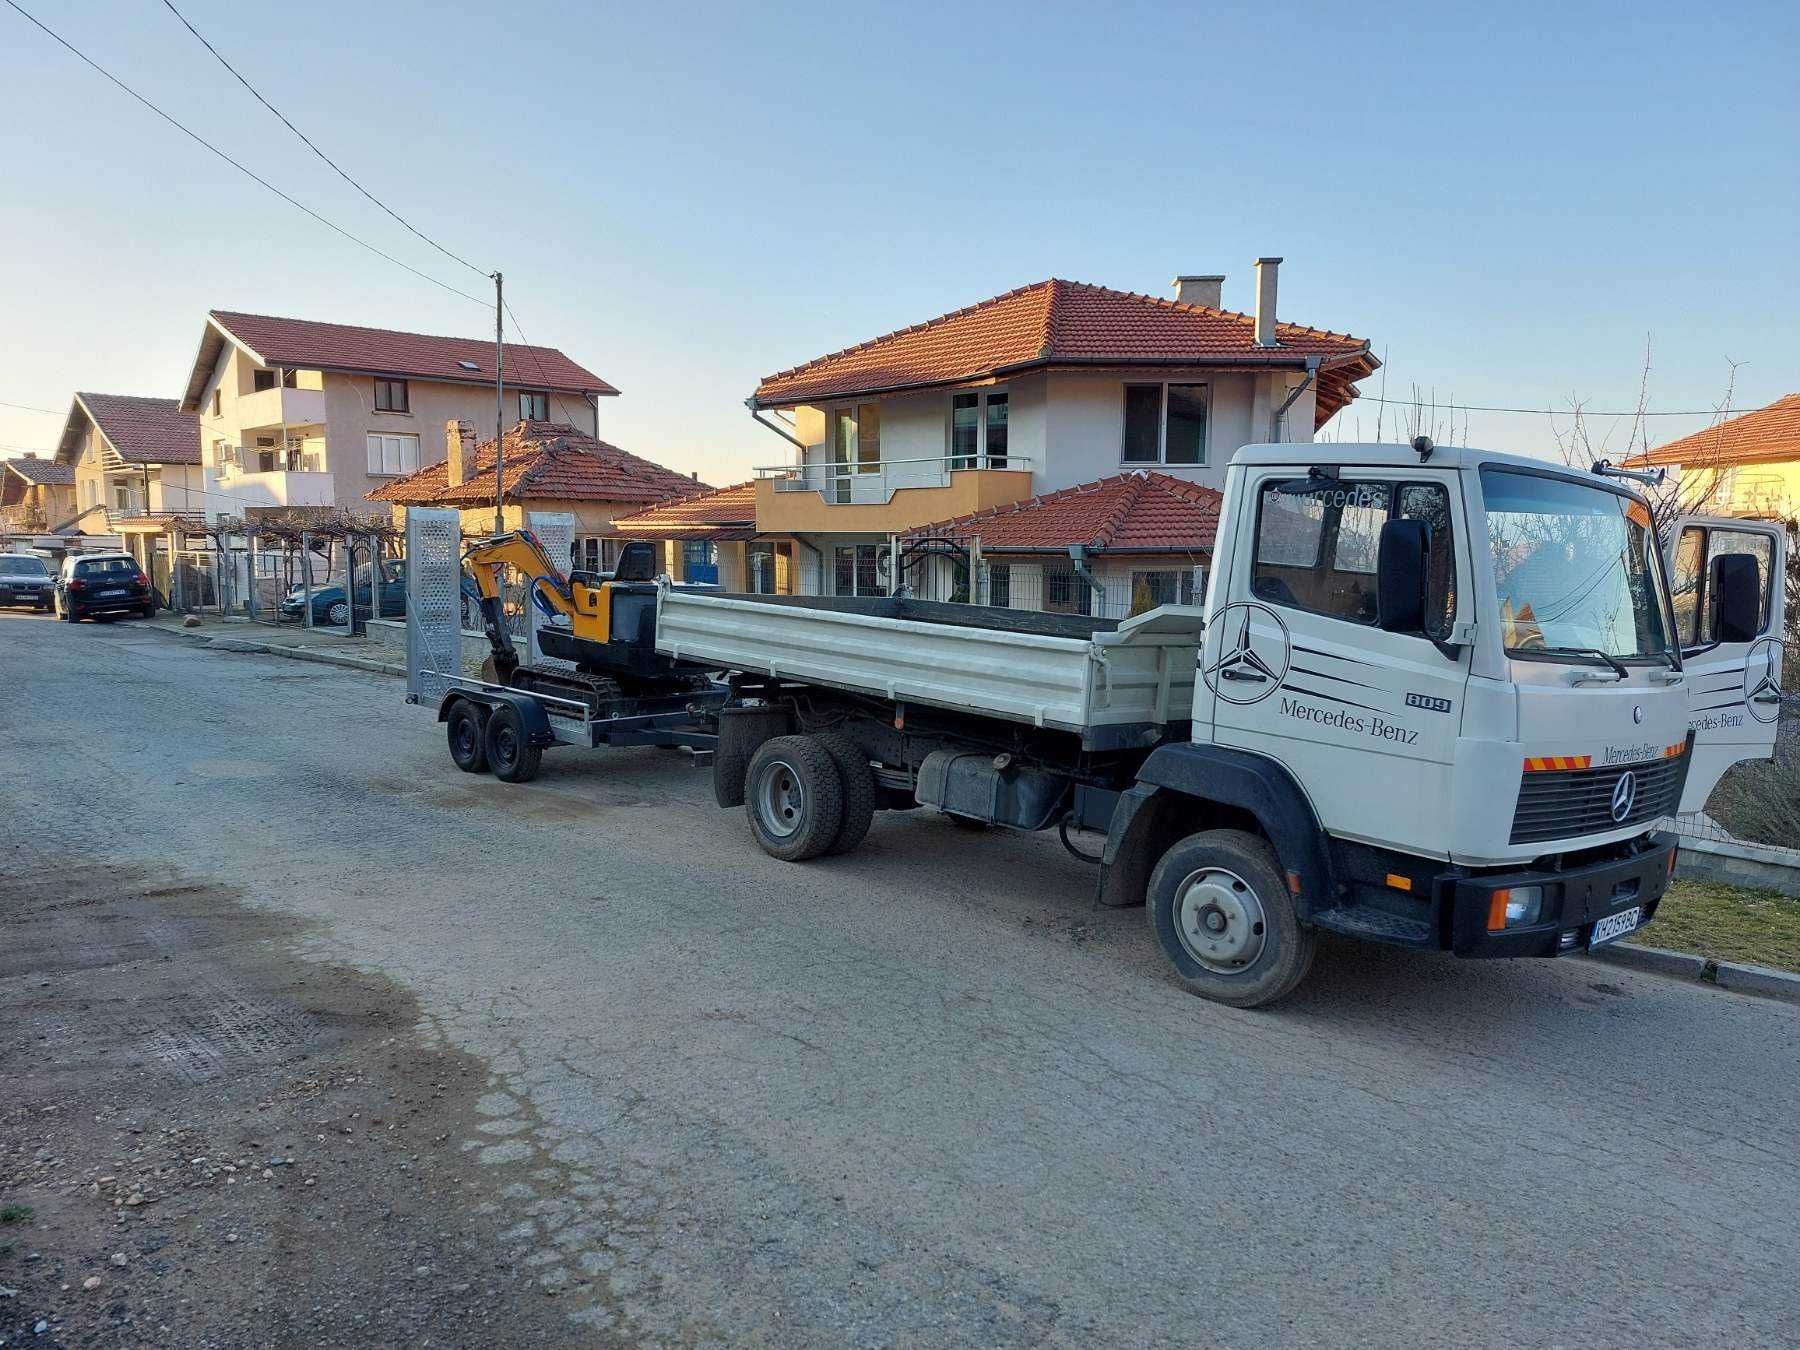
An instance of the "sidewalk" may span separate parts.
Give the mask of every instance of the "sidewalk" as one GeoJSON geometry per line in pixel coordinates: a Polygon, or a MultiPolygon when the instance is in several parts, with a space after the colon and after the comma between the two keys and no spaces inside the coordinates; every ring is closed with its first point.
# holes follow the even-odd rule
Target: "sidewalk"
{"type": "Polygon", "coordinates": [[[200,623],[188,627],[181,615],[162,611],[142,626],[171,637],[202,643],[219,650],[271,654],[401,677],[405,677],[404,654],[390,644],[368,638],[352,638],[328,629],[308,629],[298,624],[275,624],[213,614],[194,615],[200,623]]]}

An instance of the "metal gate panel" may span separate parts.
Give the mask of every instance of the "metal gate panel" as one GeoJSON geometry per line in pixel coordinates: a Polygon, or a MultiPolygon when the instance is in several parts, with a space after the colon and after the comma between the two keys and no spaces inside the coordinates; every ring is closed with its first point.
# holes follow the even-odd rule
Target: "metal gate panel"
{"type": "MultiPolygon", "coordinates": [[[[530,512],[527,516],[527,527],[535,534],[551,561],[565,574],[571,565],[575,521],[573,514],[565,512],[530,512]]],[[[529,660],[531,664],[566,670],[575,670],[574,662],[545,656],[539,648],[538,635],[540,626],[550,622],[533,597],[529,597],[526,607],[529,660]]]]}
{"type": "Polygon", "coordinates": [[[410,507],[406,515],[407,565],[407,683],[409,698],[436,703],[451,686],[451,680],[462,675],[461,626],[461,539],[460,512],[453,510],[410,507]]]}

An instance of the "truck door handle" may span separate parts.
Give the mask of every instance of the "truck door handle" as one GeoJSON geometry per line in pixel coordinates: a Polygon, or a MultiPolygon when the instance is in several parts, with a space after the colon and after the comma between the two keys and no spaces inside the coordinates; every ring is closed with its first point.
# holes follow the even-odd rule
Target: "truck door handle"
{"type": "Polygon", "coordinates": [[[1258,673],[1239,670],[1225,670],[1220,672],[1221,678],[1234,681],[1251,682],[1263,683],[1268,681],[1268,677],[1258,673]]]}
{"type": "Polygon", "coordinates": [[[1752,701],[1767,704],[1776,704],[1781,702],[1781,695],[1773,692],[1765,692],[1753,696],[1752,701]]]}

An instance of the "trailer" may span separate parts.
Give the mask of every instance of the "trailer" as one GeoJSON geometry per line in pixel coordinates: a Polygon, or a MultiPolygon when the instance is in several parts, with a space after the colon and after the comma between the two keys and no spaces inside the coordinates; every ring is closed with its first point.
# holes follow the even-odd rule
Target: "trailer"
{"type": "Polygon", "coordinates": [[[408,512],[407,639],[407,704],[432,707],[445,732],[452,761],[465,773],[489,772],[502,781],[522,783],[537,777],[544,752],[555,747],[593,749],[648,745],[689,750],[697,763],[708,763],[717,739],[717,714],[731,696],[730,687],[657,657],[651,644],[655,584],[595,578],[587,590],[604,593],[612,640],[598,642],[546,628],[544,649],[586,659],[533,667],[516,661],[498,597],[488,587],[483,596],[484,635],[492,650],[510,659],[486,659],[482,678],[466,673],[461,618],[462,553],[459,512],[413,508],[408,512]]]}

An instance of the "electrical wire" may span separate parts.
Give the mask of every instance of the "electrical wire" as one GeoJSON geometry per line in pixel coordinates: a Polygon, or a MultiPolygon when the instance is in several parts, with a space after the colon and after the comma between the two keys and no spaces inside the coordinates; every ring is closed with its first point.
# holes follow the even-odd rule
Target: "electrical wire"
{"type": "Polygon", "coordinates": [[[0,407],[4,407],[24,411],[56,416],[66,416],[66,410],[56,410],[21,404],[0,400],[0,407]]]}
{"type": "Polygon", "coordinates": [[[85,64],[167,123],[269,191],[314,220],[368,251],[421,279],[472,302],[487,307],[488,302],[411,266],[356,235],[300,202],[195,132],[102,66],[13,0],[4,0],[9,7],[85,64]]]}
{"type": "MultiPolygon", "coordinates": [[[[547,388],[550,383],[537,350],[529,341],[511,308],[510,302],[502,297],[502,304],[508,320],[519,337],[521,346],[530,353],[537,368],[540,381],[546,386],[546,392],[553,399],[567,424],[578,428],[578,424],[569,419],[567,407],[562,401],[560,394],[547,388]]],[[[596,440],[598,426],[596,413],[596,440]]]]}
{"type": "Polygon", "coordinates": [[[320,159],[369,201],[418,238],[453,261],[483,277],[491,277],[491,273],[469,262],[424,233],[369,191],[328,156],[257,90],[169,0],[163,0],[164,5],[181,23],[245,89],[320,159]]]}
{"type": "MultiPolygon", "coordinates": [[[[1573,407],[1567,409],[1477,405],[1449,401],[1437,406],[1448,411],[1500,413],[1567,417],[1577,415],[1593,418],[1618,417],[1676,417],[1738,414],[1755,410],[1744,408],[1711,408],[1691,410],[1648,410],[1596,411],[1573,407]]],[[[1355,401],[1410,407],[1422,406],[1417,400],[1358,395],[1355,401]]]]}

